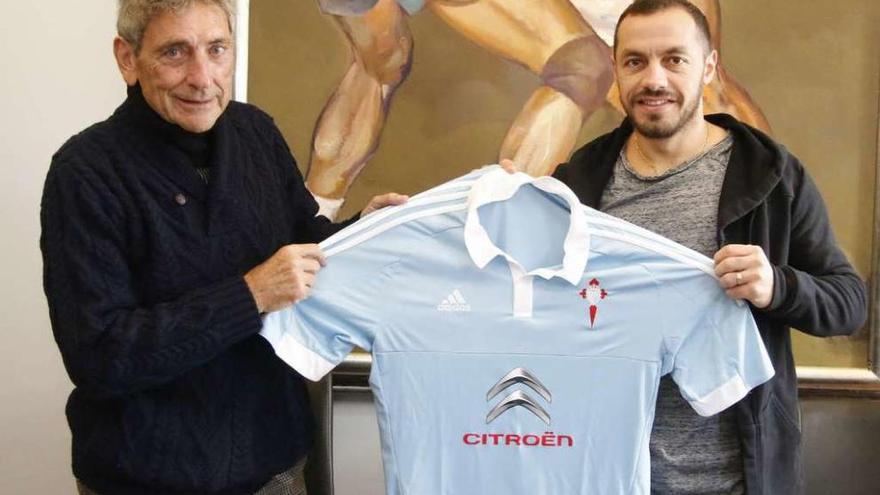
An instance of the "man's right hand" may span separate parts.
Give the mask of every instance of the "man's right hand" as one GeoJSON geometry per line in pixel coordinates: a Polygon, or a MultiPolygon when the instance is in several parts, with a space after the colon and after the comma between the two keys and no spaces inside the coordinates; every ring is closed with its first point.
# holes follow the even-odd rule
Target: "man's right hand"
{"type": "Polygon", "coordinates": [[[317,272],[326,264],[326,258],[317,244],[291,244],[281,248],[271,257],[245,274],[244,278],[255,300],[258,309],[261,313],[279,310],[292,305],[306,298],[309,294],[317,272]]]}

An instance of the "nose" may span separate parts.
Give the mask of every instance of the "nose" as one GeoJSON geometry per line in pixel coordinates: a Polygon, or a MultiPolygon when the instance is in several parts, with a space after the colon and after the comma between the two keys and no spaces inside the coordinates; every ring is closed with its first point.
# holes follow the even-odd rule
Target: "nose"
{"type": "Polygon", "coordinates": [[[652,90],[657,90],[666,89],[668,82],[667,73],[661,62],[656,60],[650,62],[645,70],[643,84],[648,88],[652,90]]]}
{"type": "Polygon", "coordinates": [[[187,69],[187,81],[189,85],[196,89],[202,90],[208,88],[212,83],[210,60],[206,54],[198,51],[190,60],[187,69]]]}

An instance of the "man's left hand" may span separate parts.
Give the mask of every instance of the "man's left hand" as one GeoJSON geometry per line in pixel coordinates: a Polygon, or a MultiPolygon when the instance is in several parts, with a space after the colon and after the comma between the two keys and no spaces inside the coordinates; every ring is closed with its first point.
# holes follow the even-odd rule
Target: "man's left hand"
{"type": "Polygon", "coordinates": [[[766,308],[772,302],[774,283],[772,266],[760,246],[750,245],[731,244],[723,247],[714,256],[715,272],[728,296],[735,299],[745,299],[758,308],[766,308]]]}
{"type": "Polygon", "coordinates": [[[362,210],[361,215],[365,216],[375,211],[385,207],[399,205],[405,203],[409,200],[409,196],[395,193],[387,193],[373,197],[366,207],[362,210]]]}

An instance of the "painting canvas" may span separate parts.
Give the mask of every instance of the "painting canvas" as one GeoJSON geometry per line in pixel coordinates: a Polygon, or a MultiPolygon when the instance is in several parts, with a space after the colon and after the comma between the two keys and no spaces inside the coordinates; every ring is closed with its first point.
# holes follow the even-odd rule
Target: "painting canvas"
{"type": "MultiPolygon", "coordinates": [[[[329,200],[331,210],[344,198],[340,218],[355,212],[371,195],[389,190],[414,193],[506,156],[531,173],[547,173],[574,148],[613,128],[623,118],[610,79],[607,56],[616,17],[628,0],[260,0],[250,2],[248,100],[267,110],[281,127],[313,192],[329,200]]],[[[880,3],[869,0],[799,2],[795,1],[698,1],[709,15],[714,45],[720,48],[723,76],[703,95],[709,109],[731,113],[773,135],[802,159],[824,195],[840,243],[864,279],[872,278],[873,263],[880,72],[880,3]]],[[[817,339],[794,332],[797,364],[842,369],[869,369],[871,325],[852,338],[817,339]]]]}

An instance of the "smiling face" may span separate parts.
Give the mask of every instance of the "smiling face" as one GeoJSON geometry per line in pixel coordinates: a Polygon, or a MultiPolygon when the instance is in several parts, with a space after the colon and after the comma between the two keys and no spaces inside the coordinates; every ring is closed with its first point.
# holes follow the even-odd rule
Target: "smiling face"
{"type": "Polygon", "coordinates": [[[226,108],[231,98],[234,69],[234,51],[233,38],[227,16],[219,7],[196,1],[192,6],[179,11],[163,11],[156,14],[146,27],[138,53],[125,39],[117,38],[113,44],[119,66],[128,85],[139,82],[147,102],[163,119],[191,132],[209,131],[226,108]]]}
{"type": "Polygon", "coordinates": [[[688,13],[678,8],[672,8],[648,15],[635,15],[626,17],[618,28],[618,41],[615,54],[615,73],[622,106],[638,132],[648,138],[661,139],[673,136],[688,125],[702,118],[702,89],[714,76],[717,58],[716,51],[709,52],[707,42],[688,13]]]}

